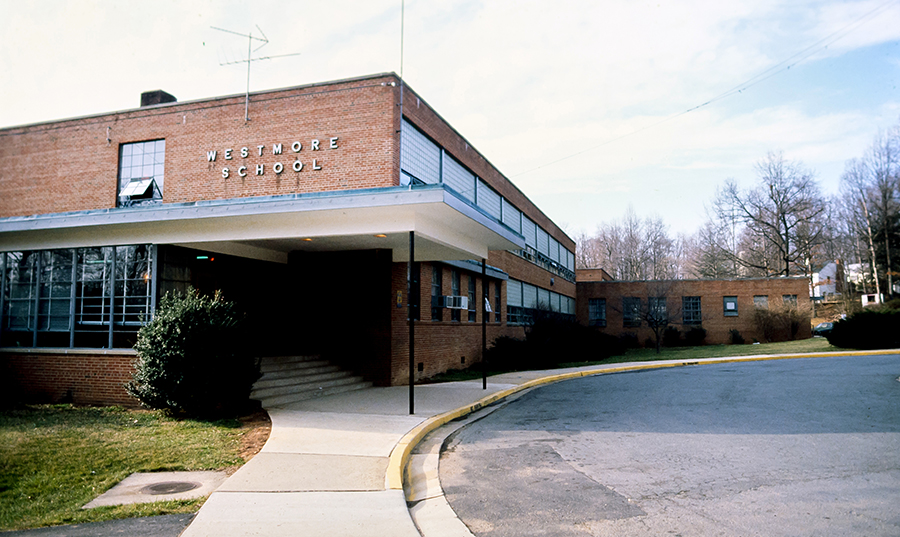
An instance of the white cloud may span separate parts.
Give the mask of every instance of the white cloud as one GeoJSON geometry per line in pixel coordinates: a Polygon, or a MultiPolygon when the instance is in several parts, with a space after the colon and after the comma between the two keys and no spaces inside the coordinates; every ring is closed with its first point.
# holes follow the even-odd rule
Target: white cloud
{"type": "MultiPolygon", "coordinates": [[[[826,183],[847,158],[859,155],[877,129],[897,122],[900,110],[896,101],[864,105],[865,86],[825,109],[804,97],[833,92],[828,80],[808,81],[794,72],[778,74],[749,91],[660,124],[652,125],[715,97],[837,31],[880,5],[881,1],[693,0],[676,2],[491,0],[448,3],[410,0],[406,4],[404,71],[407,80],[432,106],[554,218],[563,218],[574,227],[591,228],[598,217],[615,217],[634,199],[670,219],[701,219],[703,203],[722,179],[732,176],[752,181],[753,163],[771,149],[815,168],[826,183]],[[597,146],[601,146],[555,164],[550,162],[597,146]],[[586,201],[603,210],[578,209],[586,201]],[[515,174],[544,165],[542,169],[522,175],[515,174]]],[[[211,25],[243,33],[262,28],[272,42],[259,52],[268,55],[300,52],[300,56],[253,63],[251,89],[268,89],[400,69],[400,5],[394,0],[310,2],[161,0],[150,5],[93,0],[70,2],[0,0],[5,44],[0,50],[0,101],[0,125],[10,125],[134,107],[141,91],[162,88],[184,100],[244,92],[247,77],[242,65],[220,67],[222,58],[239,59],[246,55],[246,40],[210,29],[211,25]]],[[[900,9],[896,4],[820,52],[806,63],[900,40],[900,9]]],[[[895,84],[900,64],[894,56],[878,59],[895,74],[885,76],[895,84]]]]}

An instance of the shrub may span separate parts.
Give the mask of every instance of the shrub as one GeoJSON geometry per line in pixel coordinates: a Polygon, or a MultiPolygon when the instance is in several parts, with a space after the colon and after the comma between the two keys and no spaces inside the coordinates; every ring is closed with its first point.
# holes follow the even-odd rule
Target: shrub
{"type": "Polygon", "coordinates": [[[524,364],[533,361],[529,353],[529,348],[524,340],[508,336],[500,336],[494,340],[491,346],[486,351],[486,356],[487,362],[492,369],[501,370],[514,370],[518,368],[524,368],[524,364]]]}
{"type": "Polygon", "coordinates": [[[624,349],[634,349],[639,347],[638,337],[635,333],[629,332],[625,332],[619,335],[620,343],[624,349]]]}
{"type": "Polygon", "coordinates": [[[790,304],[786,304],[767,308],[755,308],[752,314],[753,323],[758,333],[768,342],[791,340],[795,340],[800,329],[805,324],[809,324],[811,316],[811,307],[805,304],[798,305],[790,304]]]}
{"type": "Polygon", "coordinates": [[[900,310],[900,298],[895,298],[883,303],[879,309],[882,310],[888,310],[893,311],[900,310]]]}
{"type": "Polygon", "coordinates": [[[685,344],[689,346],[699,346],[704,345],[707,332],[704,328],[697,326],[693,326],[684,334],[685,344]]]}
{"type": "Polygon", "coordinates": [[[196,290],[190,289],[184,294],[166,294],[161,300],[152,320],[139,330],[135,349],[138,354],[132,381],[126,385],[127,391],[145,406],[205,418],[219,417],[239,412],[248,403],[251,386],[259,377],[259,362],[250,353],[242,327],[243,317],[231,302],[226,302],[218,292],[213,297],[203,296],[196,290]]]}
{"type": "Polygon", "coordinates": [[[506,336],[496,337],[486,356],[489,367],[494,370],[527,370],[553,368],[564,362],[591,361],[599,361],[624,352],[618,338],[600,332],[595,329],[584,326],[559,314],[539,311],[535,312],[533,324],[526,328],[525,340],[506,336]]]}
{"type": "Polygon", "coordinates": [[[680,331],[676,328],[672,326],[668,326],[665,330],[663,334],[663,346],[668,347],[677,347],[682,345],[682,337],[680,331]]]}
{"type": "Polygon", "coordinates": [[[829,343],[835,346],[845,348],[868,349],[895,348],[900,346],[900,311],[889,309],[867,309],[854,314],[846,319],[840,320],[834,323],[832,332],[826,336],[829,343]]]}
{"type": "Polygon", "coordinates": [[[729,331],[731,343],[734,344],[744,344],[745,340],[739,331],[735,329],[729,331]]]}

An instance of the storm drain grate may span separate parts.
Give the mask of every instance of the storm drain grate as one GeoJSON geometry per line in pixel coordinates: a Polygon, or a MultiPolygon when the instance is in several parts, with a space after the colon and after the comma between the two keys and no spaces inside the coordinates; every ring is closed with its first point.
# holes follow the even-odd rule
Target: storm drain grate
{"type": "Polygon", "coordinates": [[[167,481],[148,485],[140,489],[140,494],[153,495],[164,495],[181,493],[193,490],[202,487],[200,483],[184,481],[167,481]]]}

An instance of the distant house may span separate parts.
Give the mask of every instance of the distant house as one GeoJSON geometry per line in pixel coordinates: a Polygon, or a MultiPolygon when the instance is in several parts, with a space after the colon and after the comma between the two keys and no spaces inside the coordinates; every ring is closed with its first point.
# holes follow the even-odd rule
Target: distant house
{"type": "Polygon", "coordinates": [[[812,297],[827,300],[839,296],[843,293],[844,281],[844,271],[842,265],[839,260],[826,264],[812,274],[812,297]]]}

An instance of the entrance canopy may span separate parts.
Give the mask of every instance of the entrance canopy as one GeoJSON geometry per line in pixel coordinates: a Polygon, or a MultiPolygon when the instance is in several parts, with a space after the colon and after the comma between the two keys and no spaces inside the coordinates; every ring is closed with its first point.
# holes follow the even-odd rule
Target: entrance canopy
{"type": "Polygon", "coordinates": [[[287,264],[289,251],[326,251],[392,249],[394,262],[407,261],[409,231],[416,233],[416,261],[478,259],[487,257],[488,251],[519,249],[525,246],[524,238],[440,184],[400,187],[221,200],[87,211],[0,219],[0,251],[11,251],[136,244],[143,243],[180,245],[207,251],[287,264]]]}

